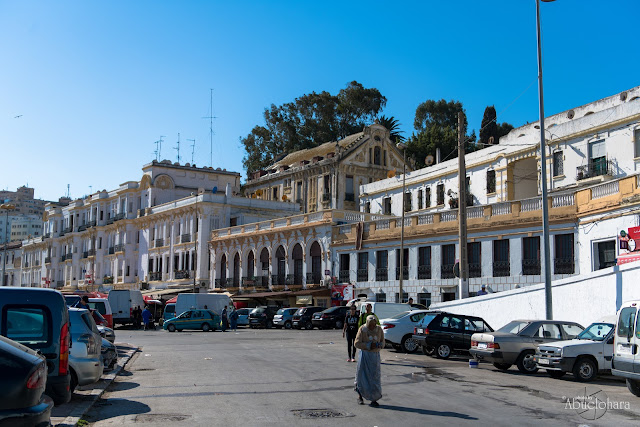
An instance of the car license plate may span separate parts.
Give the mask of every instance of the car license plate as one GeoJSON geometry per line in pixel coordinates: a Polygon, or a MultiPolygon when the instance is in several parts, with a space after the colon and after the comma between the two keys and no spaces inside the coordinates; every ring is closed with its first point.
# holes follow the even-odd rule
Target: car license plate
{"type": "Polygon", "coordinates": [[[485,349],[487,348],[487,344],[485,343],[478,343],[478,349],[485,349]]]}
{"type": "Polygon", "coordinates": [[[418,334],[422,334],[424,333],[424,329],[420,328],[418,328],[417,331],[418,334]]]}
{"type": "Polygon", "coordinates": [[[549,365],[550,363],[551,362],[547,359],[543,359],[541,358],[537,360],[540,365],[549,365]]]}

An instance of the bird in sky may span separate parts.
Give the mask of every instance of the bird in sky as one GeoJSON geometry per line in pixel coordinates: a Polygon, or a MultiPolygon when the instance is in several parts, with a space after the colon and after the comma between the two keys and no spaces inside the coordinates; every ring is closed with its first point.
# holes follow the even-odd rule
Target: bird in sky
{"type": "Polygon", "coordinates": [[[17,115],[13,117],[15,118],[19,118],[23,116],[22,114],[21,115],[17,115]]]}

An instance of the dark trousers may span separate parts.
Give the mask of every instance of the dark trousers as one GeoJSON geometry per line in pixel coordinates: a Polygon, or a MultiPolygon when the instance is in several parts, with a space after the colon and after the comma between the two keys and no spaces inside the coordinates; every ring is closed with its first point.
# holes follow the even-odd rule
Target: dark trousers
{"type": "Polygon", "coordinates": [[[350,333],[348,329],[346,332],[347,345],[348,351],[348,358],[353,359],[355,359],[356,349],[354,343],[356,335],[357,332],[350,333]]]}

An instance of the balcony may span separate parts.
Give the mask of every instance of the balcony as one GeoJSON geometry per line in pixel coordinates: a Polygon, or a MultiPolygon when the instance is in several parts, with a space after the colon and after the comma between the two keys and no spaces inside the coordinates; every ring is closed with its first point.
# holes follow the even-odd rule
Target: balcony
{"type": "Polygon", "coordinates": [[[116,253],[119,252],[124,252],[124,244],[118,244],[114,246],[114,249],[116,253]]]}
{"type": "Polygon", "coordinates": [[[47,239],[51,237],[51,233],[45,233],[42,237],[43,241],[45,239],[47,239]]]}
{"type": "Polygon", "coordinates": [[[155,239],[154,242],[154,247],[157,248],[164,246],[164,239],[155,239]]]}
{"type": "Polygon", "coordinates": [[[322,280],[322,276],[320,272],[311,272],[306,274],[306,284],[320,284],[321,280],[322,280]]]}
{"type": "Polygon", "coordinates": [[[27,261],[24,262],[24,267],[27,268],[29,267],[29,262],[27,261]]]}
{"type": "Polygon", "coordinates": [[[113,222],[121,220],[125,218],[125,213],[119,213],[113,217],[113,222]]]}
{"type": "Polygon", "coordinates": [[[267,289],[269,288],[269,279],[268,275],[263,275],[265,276],[261,276],[257,277],[258,281],[257,279],[256,287],[267,289]]]}
{"type": "Polygon", "coordinates": [[[573,258],[554,258],[554,274],[575,274],[575,262],[573,258]]]}
{"type": "Polygon", "coordinates": [[[510,275],[510,262],[508,261],[494,261],[493,264],[493,277],[509,277],[510,275]]]}
{"type": "Polygon", "coordinates": [[[86,252],[88,252],[88,256],[91,257],[91,256],[95,256],[95,249],[90,249],[86,252]]]}
{"type": "Polygon", "coordinates": [[[340,283],[349,283],[350,281],[350,271],[348,270],[343,270],[339,271],[339,279],[340,283]]]}
{"type": "Polygon", "coordinates": [[[284,286],[286,283],[286,278],[284,274],[279,274],[277,275],[272,275],[272,286],[284,286]]]}
{"type": "Polygon", "coordinates": [[[376,281],[387,281],[388,279],[388,268],[377,268],[376,271],[376,281]]]}
{"type": "Polygon", "coordinates": [[[471,278],[475,278],[480,277],[482,276],[482,272],[481,263],[473,263],[469,262],[468,265],[468,277],[471,278]]]}
{"type": "Polygon", "coordinates": [[[138,217],[142,217],[145,216],[146,211],[144,210],[146,209],[138,209],[137,213],[138,215],[138,217]]]}
{"type": "Polygon", "coordinates": [[[190,271],[186,270],[179,270],[181,271],[176,271],[174,274],[175,279],[177,280],[182,279],[186,279],[190,278],[190,271]]]}
{"type": "Polygon", "coordinates": [[[325,203],[330,203],[331,201],[331,193],[328,193],[326,192],[322,194],[322,202],[325,203]]]}
{"type": "Polygon", "coordinates": [[[51,257],[45,257],[45,264],[51,263],[51,257]]]}
{"type": "Polygon", "coordinates": [[[368,275],[368,269],[358,269],[357,272],[357,281],[360,282],[366,282],[369,280],[368,275]]]}
{"type": "Polygon", "coordinates": [[[253,277],[242,277],[241,282],[243,287],[249,287],[256,286],[256,283],[257,281],[255,276],[251,276],[253,277]]]}
{"type": "Polygon", "coordinates": [[[522,262],[523,275],[540,275],[541,269],[541,263],[539,259],[523,259],[522,262]]]}
{"type": "Polygon", "coordinates": [[[108,217],[106,221],[106,225],[109,225],[114,223],[114,217],[108,217]]]}
{"type": "Polygon", "coordinates": [[[103,284],[112,284],[114,283],[114,279],[113,276],[104,276],[103,279],[103,284]]]}
{"type": "Polygon", "coordinates": [[[422,265],[418,266],[418,279],[431,279],[431,266],[429,265],[422,265]]]}
{"type": "Polygon", "coordinates": [[[89,254],[88,256],[88,251],[83,251],[82,255],[82,259],[88,258],[89,254]]]}
{"type": "Polygon", "coordinates": [[[112,245],[112,247],[109,247],[108,250],[108,254],[111,255],[115,254],[115,249],[112,245]]]}
{"type": "MultiPolygon", "coordinates": [[[[402,279],[404,280],[408,280],[409,274],[409,266],[406,265],[402,267],[403,272],[402,279]]],[[[396,280],[400,280],[400,267],[396,267],[396,280]]]]}
{"type": "Polygon", "coordinates": [[[88,227],[87,223],[82,225],[78,227],[78,232],[80,232],[85,231],[88,227]]]}
{"type": "Polygon", "coordinates": [[[353,202],[355,201],[355,197],[354,193],[345,193],[345,197],[344,200],[349,202],[353,202]]]}
{"type": "Polygon", "coordinates": [[[183,243],[187,243],[191,242],[191,235],[189,234],[182,234],[180,237],[180,242],[183,243]]]}
{"type": "Polygon", "coordinates": [[[451,279],[455,277],[454,274],[454,264],[442,264],[441,267],[441,278],[444,279],[451,279]]]}
{"type": "Polygon", "coordinates": [[[606,160],[602,159],[589,162],[587,165],[580,166],[576,168],[576,180],[581,180],[594,177],[608,175],[613,176],[614,165],[612,160],[606,160]]]}
{"type": "Polygon", "coordinates": [[[150,272],[149,275],[149,281],[158,281],[162,279],[162,273],[160,272],[150,272]]]}

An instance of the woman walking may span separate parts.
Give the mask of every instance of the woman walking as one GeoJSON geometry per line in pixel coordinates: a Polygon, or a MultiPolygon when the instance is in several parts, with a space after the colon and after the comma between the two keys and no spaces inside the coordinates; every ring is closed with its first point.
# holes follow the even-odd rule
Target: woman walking
{"type": "Polygon", "coordinates": [[[359,328],[356,336],[355,343],[356,348],[361,349],[356,370],[356,391],[358,394],[358,404],[364,404],[363,398],[371,401],[371,406],[375,407],[379,406],[377,401],[382,397],[381,388],[381,370],[380,351],[384,346],[384,336],[382,328],[376,322],[376,318],[372,315],[367,317],[366,324],[359,328]]]}
{"type": "Polygon", "coordinates": [[[356,347],[355,347],[354,343],[358,329],[358,323],[359,317],[356,312],[356,308],[355,305],[352,305],[349,310],[346,316],[344,321],[343,334],[343,339],[346,335],[347,342],[348,356],[347,362],[355,362],[356,347]]]}

